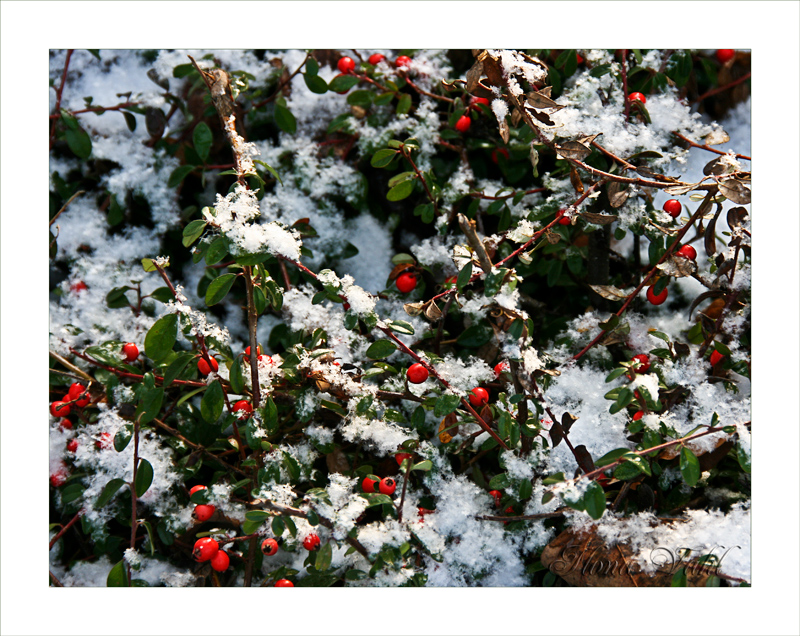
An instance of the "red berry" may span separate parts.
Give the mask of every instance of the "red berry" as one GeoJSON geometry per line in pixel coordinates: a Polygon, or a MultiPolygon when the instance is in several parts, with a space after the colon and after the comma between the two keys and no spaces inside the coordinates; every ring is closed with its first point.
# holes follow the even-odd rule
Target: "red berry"
{"type": "Polygon", "coordinates": [[[56,472],[50,475],[50,482],[53,487],[58,487],[64,484],[68,476],[66,470],[61,469],[56,472]]]}
{"type": "Polygon", "coordinates": [[[645,373],[649,370],[650,366],[649,356],[645,354],[640,354],[632,357],[632,361],[640,363],[634,369],[636,373],[641,374],[645,373]]]}
{"type": "Polygon", "coordinates": [[[414,274],[406,272],[398,276],[395,282],[397,287],[400,292],[404,293],[408,293],[414,290],[417,284],[417,278],[414,274]]]}
{"type": "Polygon", "coordinates": [[[272,556],[276,554],[279,547],[277,541],[273,538],[268,538],[263,541],[261,545],[261,549],[262,553],[266,556],[272,556]]]}
{"type": "Polygon", "coordinates": [[[72,284],[70,288],[73,293],[78,294],[88,288],[86,284],[81,280],[80,280],[72,284]]]}
{"type": "Polygon", "coordinates": [[[284,579],[280,579],[275,583],[274,587],[294,587],[294,585],[290,580],[284,579]]]}
{"type": "Polygon", "coordinates": [[[199,522],[204,522],[208,520],[214,513],[216,509],[215,506],[208,504],[201,504],[196,506],[194,510],[193,515],[199,522]]]}
{"type": "MultiPolygon", "coordinates": [[[[245,356],[248,360],[250,357],[251,352],[251,348],[249,345],[245,350],[245,356]]],[[[261,345],[257,345],[257,356],[260,356],[263,352],[261,345]]]]}
{"type": "Polygon", "coordinates": [[[645,95],[640,92],[632,92],[628,97],[629,101],[638,101],[642,103],[643,104],[645,104],[647,100],[646,99],[645,95]]]}
{"type": "Polygon", "coordinates": [[[67,450],[71,452],[75,452],[77,450],[78,446],[79,445],[77,440],[75,439],[71,439],[67,444],[67,450]]]}
{"type": "Polygon", "coordinates": [[[193,550],[193,556],[196,561],[201,562],[210,560],[219,552],[219,545],[217,541],[209,537],[204,537],[195,542],[193,550]]]}
{"type": "Polygon", "coordinates": [[[507,161],[510,157],[508,150],[504,148],[499,148],[493,150],[491,154],[491,158],[494,163],[498,165],[498,154],[502,154],[507,161]]]}
{"type": "Polygon", "coordinates": [[[720,361],[724,359],[725,356],[715,349],[711,354],[709,360],[712,366],[716,366],[720,361]]]}
{"type": "Polygon", "coordinates": [[[680,214],[682,210],[682,206],[680,202],[676,199],[670,199],[664,203],[663,208],[664,211],[674,218],[677,218],[680,214]]]}
{"type": "Polygon", "coordinates": [[[475,96],[471,96],[470,101],[470,107],[476,107],[479,105],[484,105],[488,107],[490,106],[490,102],[487,98],[475,96]]]}
{"type": "Polygon", "coordinates": [[[59,427],[62,431],[65,430],[70,430],[74,427],[73,426],[72,422],[68,419],[67,418],[63,418],[59,423],[59,427]]]}
{"type": "Polygon", "coordinates": [[[110,432],[103,432],[95,442],[95,447],[101,450],[112,448],[113,443],[113,438],[110,432]]]}
{"type": "Polygon", "coordinates": [[[50,413],[55,417],[63,417],[70,414],[71,408],[69,404],[67,404],[63,401],[53,401],[50,406],[50,413]]]}
{"type": "Polygon", "coordinates": [[[239,420],[246,419],[253,410],[252,405],[248,401],[244,400],[240,400],[234,404],[232,409],[234,413],[239,412],[244,412],[244,414],[239,416],[239,420]]]}
{"type": "Polygon", "coordinates": [[[395,64],[397,68],[409,66],[412,60],[409,56],[401,55],[396,59],[395,64]]]}
{"type": "Polygon", "coordinates": [[[204,376],[208,376],[212,371],[217,372],[219,367],[218,363],[215,358],[209,356],[210,364],[204,359],[202,358],[199,359],[197,365],[199,372],[204,376]]]}
{"type": "Polygon", "coordinates": [[[496,378],[500,378],[500,376],[504,373],[510,372],[510,365],[508,361],[500,361],[494,368],[494,373],[496,378]]]}
{"type": "Polygon", "coordinates": [[[73,383],[69,389],[68,394],[71,400],[77,399],[79,397],[85,392],[85,386],[79,383],[73,383]]]}
{"type": "Polygon", "coordinates": [[[353,59],[349,57],[345,56],[345,57],[340,58],[337,64],[337,67],[342,74],[348,74],[354,71],[355,67],[355,63],[353,59]]]}
{"type": "Polygon", "coordinates": [[[690,245],[684,245],[675,253],[680,256],[681,256],[690,260],[695,260],[697,255],[695,248],[690,245]]]}
{"type": "Polygon", "coordinates": [[[488,493],[494,498],[495,502],[495,507],[499,507],[502,498],[502,494],[500,491],[496,490],[492,490],[488,493]]]}
{"type": "Polygon", "coordinates": [[[446,279],[443,284],[443,287],[447,288],[451,288],[456,285],[457,281],[457,274],[446,279]]]}
{"type": "Polygon", "coordinates": [[[731,49],[720,49],[716,51],[716,58],[721,64],[725,64],[732,60],[735,56],[735,50],[731,49]]]}
{"type": "Polygon", "coordinates": [[[426,381],[429,376],[429,372],[425,366],[419,363],[412,364],[407,371],[407,375],[408,381],[414,384],[420,384],[426,381]]]}
{"type": "Polygon", "coordinates": [[[202,490],[207,490],[206,486],[202,485],[196,485],[190,489],[189,492],[190,497],[195,493],[202,490]]]}
{"type": "Polygon", "coordinates": [[[489,399],[489,395],[487,391],[481,387],[477,387],[472,390],[469,396],[469,401],[473,407],[479,407],[484,405],[488,403],[489,399]]]}
{"type": "Polygon", "coordinates": [[[584,60],[584,59],[580,54],[576,54],[577,64],[582,64],[584,60]]]}
{"type": "Polygon", "coordinates": [[[314,551],[320,546],[321,542],[320,538],[315,534],[309,534],[303,541],[303,546],[306,550],[310,551],[314,551]]]}
{"type": "Polygon", "coordinates": [[[557,214],[558,223],[562,225],[570,225],[571,221],[571,216],[566,214],[566,209],[560,209],[557,214]]]}
{"type": "Polygon", "coordinates": [[[411,460],[412,458],[412,454],[406,453],[399,453],[395,455],[395,459],[398,464],[398,465],[402,465],[403,461],[407,459],[411,460]]]}
{"type": "Polygon", "coordinates": [[[635,421],[641,420],[644,414],[643,410],[639,410],[632,416],[632,420],[635,421]]]}
{"type": "Polygon", "coordinates": [[[458,120],[455,125],[456,130],[463,133],[468,131],[471,125],[471,118],[467,115],[462,115],[458,120]]]}
{"type": "Polygon", "coordinates": [[[362,488],[363,492],[370,493],[378,492],[376,486],[378,482],[368,477],[365,477],[362,482],[362,488]]]}
{"type": "Polygon", "coordinates": [[[368,59],[369,64],[373,65],[374,66],[378,64],[382,61],[385,60],[385,56],[381,54],[377,53],[371,55],[368,59]]]}
{"type": "Polygon", "coordinates": [[[668,296],[668,290],[666,287],[659,295],[655,295],[654,290],[654,286],[650,286],[647,291],[646,296],[649,302],[654,305],[659,305],[663,304],[666,300],[668,296]]]}
{"type": "Polygon", "coordinates": [[[385,477],[380,481],[379,488],[380,493],[387,495],[390,495],[394,493],[396,489],[396,482],[393,478],[389,477],[385,477]]]}
{"type": "Polygon", "coordinates": [[[122,351],[126,357],[127,362],[132,362],[136,360],[139,355],[139,351],[137,346],[133,343],[127,343],[122,347],[122,351]]]}
{"type": "Polygon", "coordinates": [[[508,506],[505,510],[504,512],[508,514],[515,514],[515,512],[513,508],[513,506],[508,506]]]}
{"type": "Polygon", "coordinates": [[[229,567],[230,559],[226,552],[223,550],[219,550],[210,560],[210,564],[213,569],[218,572],[223,572],[229,567]]]}

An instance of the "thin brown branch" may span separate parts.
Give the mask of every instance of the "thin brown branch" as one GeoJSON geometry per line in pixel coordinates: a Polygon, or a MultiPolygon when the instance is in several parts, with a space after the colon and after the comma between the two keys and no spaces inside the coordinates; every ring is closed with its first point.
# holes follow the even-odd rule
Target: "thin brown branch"
{"type": "Polygon", "coordinates": [[[539,513],[531,515],[502,516],[492,515],[476,515],[475,518],[479,520],[500,521],[509,522],[507,521],[530,520],[537,520],[562,516],[570,509],[567,507],[562,507],[552,512],[544,513],[539,513]]]}
{"type": "Polygon", "coordinates": [[[311,56],[310,52],[308,52],[302,63],[298,67],[288,78],[280,83],[272,95],[257,103],[252,106],[253,110],[259,108],[276,99],[281,92],[302,69],[306,64],[308,60],[311,56]]]}
{"type": "Polygon", "coordinates": [[[77,192],[68,200],[51,220],[50,219],[49,225],[52,225],[67,208],[74,199],[86,192],[82,190],[77,192]]]}
{"type": "Polygon", "coordinates": [[[692,105],[696,104],[705,99],[735,86],[747,80],[751,77],[751,72],[747,72],[745,75],[725,85],[708,91],[691,102],[692,105]]]}
{"type": "MultiPolygon", "coordinates": [[[[712,147],[707,144],[699,144],[694,142],[678,132],[673,132],[671,133],[692,147],[698,148],[720,155],[726,155],[727,153],[712,147]]],[[[739,154],[734,154],[735,158],[752,161],[750,156],[739,154]]]]}
{"type": "Polygon", "coordinates": [[[53,538],[50,542],[49,549],[52,549],[56,542],[76,523],[85,512],[85,508],[81,508],[71,520],[65,525],[61,529],[53,538]]]}
{"type": "Polygon", "coordinates": [[[249,475],[240,469],[228,463],[202,446],[189,440],[177,431],[155,417],[152,421],[160,428],[164,430],[168,433],[188,446],[216,461],[228,470],[235,472],[243,477],[249,477],[249,475]]]}
{"type": "MultiPolygon", "coordinates": [[[[66,55],[65,63],[60,84],[56,92],[56,96],[55,113],[60,117],[61,102],[64,88],[65,88],[70,60],[74,50],[68,48],[66,55]]],[[[52,149],[55,139],[56,126],[58,121],[58,118],[53,120],[50,133],[49,148],[52,149]]]]}
{"type": "Polygon", "coordinates": [[[427,96],[431,98],[450,103],[454,103],[456,101],[454,99],[434,94],[427,91],[418,86],[413,82],[406,76],[405,79],[406,83],[417,92],[422,95],[427,96]]]}

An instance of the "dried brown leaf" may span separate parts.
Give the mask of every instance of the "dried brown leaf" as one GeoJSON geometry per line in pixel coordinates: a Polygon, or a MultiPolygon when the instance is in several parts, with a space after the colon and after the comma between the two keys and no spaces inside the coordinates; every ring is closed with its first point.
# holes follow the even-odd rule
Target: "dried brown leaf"
{"type": "Polygon", "coordinates": [[[466,91],[472,94],[478,86],[481,78],[483,75],[483,62],[478,59],[466,73],[466,91]]]}
{"type": "Polygon", "coordinates": [[[458,421],[457,417],[455,413],[451,413],[443,418],[440,423],[438,431],[438,436],[441,442],[445,444],[449,443],[459,431],[459,427],[456,425],[458,421]]]}
{"type": "Polygon", "coordinates": [[[718,145],[723,143],[727,143],[730,139],[729,135],[723,129],[719,128],[707,135],[704,141],[706,145],[718,145]]]}
{"type": "Polygon", "coordinates": [[[697,270],[697,266],[695,262],[685,257],[672,255],[671,257],[658,265],[657,268],[664,274],[671,277],[679,278],[693,275],[697,270]]]}
{"type": "Polygon", "coordinates": [[[555,146],[557,153],[567,159],[581,161],[591,154],[591,150],[584,145],[577,141],[568,141],[555,146]]]}
{"type": "Polygon", "coordinates": [[[578,215],[588,222],[598,225],[607,225],[617,220],[619,216],[607,214],[602,214],[587,212],[582,212],[578,215]]]}
{"type": "Polygon", "coordinates": [[[540,110],[554,108],[559,110],[565,107],[558,104],[549,97],[541,92],[532,92],[527,94],[526,99],[528,106],[540,110]]]}
{"type": "Polygon", "coordinates": [[[426,318],[433,322],[438,321],[443,316],[442,311],[438,307],[435,302],[429,301],[426,305],[424,312],[426,318]]]}
{"type": "Polygon", "coordinates": [[[702,184],[698,183],[693,184],[676,186],[671,186],[664,189],[664,193],[675,195],[682,195],[692,191],[698,188],[702,184]]]}
{"type": "Polygon", "coordinates": [[[413,303],[408,303],[404,304],[404,309],[407,314],[411,316],[417,316],[421,314],[423,310],[424,306],[424,302],[415,302],[413,303]]]}
{"type": "Polygon", "coordinates": [[[735,203],[743,205],[751,203],[751,190],[739,180],[734,178],[730,178],[728,179],[719,181],[718,185],[721,193],[727,198],[735,203]]]}
{"type": "Polygon", "coordinates": [[[575,167],[571,165],[570,174],[570,181],[574,189],[577,194],[582,194],[584,191],[584,187],[577,171],[575,167]]]}
{"type": "Polygon", "coordinates": [[[483,58],[483,69],[488,79],[491,84],[498,87],[503,85],[503,78],[502,67],[496,59],[490,55],[483,58]]]}
{"type": "Polygon", "coordinates": [[[508,144],[510,137],[510,132],[508,123],[504,119],[499,122],[498,128],[502,140],[503,140],[504,144],[508,144]]]}
{"type": "Polygon", "coordinates": [[[742,225],[747,219],[749,215],[746,209],[742,207],[735,207],[728,210],[727,215],[727,224],[732,231],[742,225]]]}
{"type": "Polygon", "coordinates": [[[614,208],[618,208],[622,206],[629,196],[630,192],[626,184],[615,181],[608,183],[607,192],[610,205],[614,208]]]}
{"type": "Polygon", "coordinates": [[[631,292],[627,292],[619,289],[611,285],[589,285],[597,294],[606,299],[617,301],[625,300],[629,296],[631,292]]]}
{"type": "Polygon", "coordinates": [[[707,176],[712,175],[718,176],[724,174],[727,168],[727,167],[724,163],[720,161],[720,157],[717,157],[705,165],[703,169],[703,174],[707,176]]]}

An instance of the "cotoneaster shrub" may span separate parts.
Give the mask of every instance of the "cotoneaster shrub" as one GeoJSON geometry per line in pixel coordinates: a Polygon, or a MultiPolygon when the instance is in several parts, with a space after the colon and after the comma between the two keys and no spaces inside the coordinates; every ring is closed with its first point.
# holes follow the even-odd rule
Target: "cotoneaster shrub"
{"type": "Polygon", "coordinates": [[[62,585],[495,586],[601,584],[560,573],[547,553],[572,532],[630,546],[643,584],[697,584],[686,564],[703,562],[703,585],[749,582],[750,340],[750,158],[728,147],[729,136],[714,117],[748,128],[747,52],[724,58],[698,51],[369,51],[309,51],[213,51],[195,60],[175,51],[56,51],[51,54],[51,259],[50,386],[51,580],[62,585]],[[658,580],[648,559],[657,535],[660,547],[692,545],[697,551],[658,580]],[[715,546],[737,543],[743,549],[720,558],[715,546]]]}

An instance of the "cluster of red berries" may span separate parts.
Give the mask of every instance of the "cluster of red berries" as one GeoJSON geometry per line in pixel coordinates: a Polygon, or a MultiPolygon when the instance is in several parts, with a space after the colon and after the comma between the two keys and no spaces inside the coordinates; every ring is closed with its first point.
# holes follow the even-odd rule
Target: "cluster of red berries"
{"type": "Polygon", "coordinates": [[[210,537],[204,537],[195,542],[193,550],[193,556],[196,561],[201,562],[210,561],[211,568],[218,572],[223,572],[229,567],[230,561],[229,555],[223,550],[219,549],[219,543],[214,539],[210,537]]]}
{"type": "MultiPolygon", "coordinates": [[[[50,413],[55,417],[60,417],[64,418],[71,413],[71,406],[82,408],[88,405],[91,401],[85,386],[79,383],[73,383],[66,394],[59,400],[55,401],[50,404],[50,413]]],[[[62,427],[66,428],[72,428],[71,422],[67,427],[63,427],[63,419],[62,421],[62,427]]]]}
{"type": "Polygon", "coordinates": [[[395,479],[391,477],[386,477],[378,481],[374,480],[369,477],[365,477],[362,481],[362,490],[366,493],[379,493],[387,495],[392,495],[396,491],[397,483],[395,479]]]}
{"type": "Polygon", "coordinates": [[[477,109],[479,105],[489,106],[490,103],[488,99],[476,96],[471,96],[470,100],[465,112],[457,121],[455,125],[455,129],[460,132],[463,133],[467,132],[471,126],[471,120],[469,113],[471,109],[477,109]]]}

